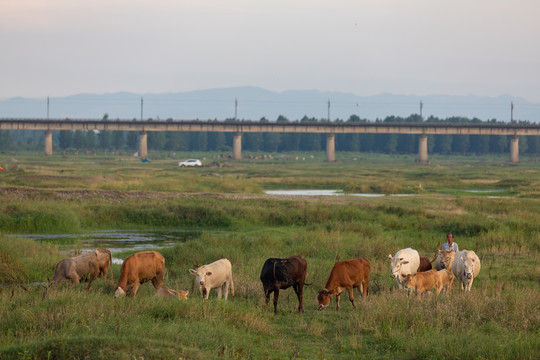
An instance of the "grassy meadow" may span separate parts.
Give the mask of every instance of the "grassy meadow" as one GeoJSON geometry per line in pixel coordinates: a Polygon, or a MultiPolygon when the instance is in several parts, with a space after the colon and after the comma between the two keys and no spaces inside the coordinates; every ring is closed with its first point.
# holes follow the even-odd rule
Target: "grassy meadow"
{"type": "MultiPolygon", "coordinates": [[[[212,158],[214,154],[151,154],[149,164],[118,155],[82,155],[0,154],[0,231],[0,359],[316,359],[378,358],[383,359],[535,359],[540,357],[540,167],[537,159],[522,157],[520,164],[509,164],[506,157],[430,157],[431,164],[415,164],[415,156],[336,153],[337,162],[324,163],[324,153],[275,155],[281,158],[237,161],[212,158]],[[52,276],[56,263],[66,256],[55,243],[37,243],[16,234],[81,234],[100,229],[172,229],[203,230],[200,237],[160,250],[166,260],[165,284],[171,288],[191,291],[187,301],[153,298],[153,286],[144,283],[136,297],[113,299],[114,288],[101,278],[87,291],[84,285],[55,287],[46,292],[38,285],[52,276]],[[460,249],[475,250],[483,266],[469,293],[464,294],[455,283],[449,294],[428,294],[419,300],[396,289],[390,273],[388,256],[407,246],[417,249],[422,256],[432,257],[451,230],[460,249]],[[334,262],[362,255],[371,262],[370,294],[364,303],[355,289],[357,308],[353,309],[344,292],[339,313],[335,311],[335,297],[324,312],[317,311],[316,291],[323,288],[334,262]],[[292,288],[280,292],[277,316],[265,302],[259,277],[262,265],[268,257],[285,257],[300,253],[309,263],[304,298],[305,313],[297,313],[298,302],[292,288]],[[226,257],[233,265],[235,296],[226,301],[217,299],[213,290],[208,301],[202,301],[188,269],[226,257]],[[315,197],[265,196],[266,189],[337,189],[347,193],[386,194],[378,197],[342,196],[315,197]],[[179,169],[176,162],[193,157],[205,158],[201,169],[179,169]]],[[[114,279],[118,278],[120,266],[114,264],[114,279]]],[[[114,256],[124,258],[133,252],[125,252],[114,256]]]]}

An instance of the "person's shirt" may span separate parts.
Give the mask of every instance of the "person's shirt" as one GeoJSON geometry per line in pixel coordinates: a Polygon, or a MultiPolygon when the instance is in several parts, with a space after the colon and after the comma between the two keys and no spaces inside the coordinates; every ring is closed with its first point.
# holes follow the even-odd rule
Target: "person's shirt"
{"type": "Polygon", "coordinates": [[[458,244],[455,242],[454,241],[450,247],[448,243],[449,242],[447,242],[442,245],[442,250],[451,250],[455,252],[456,254],[459,251],[458,244]]]}

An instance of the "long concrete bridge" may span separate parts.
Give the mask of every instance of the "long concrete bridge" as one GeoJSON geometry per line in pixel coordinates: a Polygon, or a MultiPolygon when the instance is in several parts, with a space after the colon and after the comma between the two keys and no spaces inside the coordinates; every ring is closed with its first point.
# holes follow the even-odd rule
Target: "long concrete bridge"
{"type": "Polygon", "coordinates": [[[419,135],[418,156],[417,162],[428,163],[427,140],[429,135],[505,135],[511,137],[510,146],[510,162],[519,162],[519,136],[540,136],[540,124],[515,124],[483,123],[472,124],[442,123],[396,123],[374,122],[343,123],[325,122],[271,122],[249,121],[198,121],[169,120],[163,121],[68,119],[0,119],[0,130],[45,130],[45,154],[52,155],[52,130],[88,130],[111,131],[138,131],[140,135],[139,140],[139,155],[143,158],[147,156],[147,131],[208,132],[234,132],[233,143],[233,159],[242,159],[241,137],[243,133],[255,132],[260,133],[313,133],[326,134],[326,161],[335,161],[335,134],[359,134],[364,133],[387,134],[414,134],[419,135]]]}

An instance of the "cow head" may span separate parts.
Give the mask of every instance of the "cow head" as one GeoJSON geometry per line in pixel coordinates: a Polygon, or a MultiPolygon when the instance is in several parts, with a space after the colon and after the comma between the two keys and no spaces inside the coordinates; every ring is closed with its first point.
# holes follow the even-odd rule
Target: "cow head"
{"type": "Polygon", "coordinates": [[[408,260],[404,260],[404,258],[399,258],[393,257],[389,254],[389,258],[391,261],[391,278],[395,278],[399,276],[401,269],[402,265],[408,264],[409,262],[408,260]]]}
{"type": "Polygon", "coordinates": [[[332,292],[325,288],[321,290],[319,290],[318,299],[319,304],[318,306],[318,310],[321,311],[325,309],[330,303],[332,292]]]}
{"type": "Polygon", "coordinates": [[[439,250],[439,255],[441,259],[441,264],[443,269],[451,269],[455,254],[455,252],[451,250],[442,250],[444,251],[439,250]]]}
{"type": "Polygon", "coordinates": [[[176,294],[180,300],[187,300],[189,292],[190,291],[186,291],[180,290],[176,292],[176,294]]]}
{"type": "Polygon", "coordinates": [[[126,296],[126,292],[120,287],[118,287],[115,292],[114,296],[115,297],[113,298],[122,297],[126,296]]]}
{"type": "Polygon", "coordinates": [[[196,282],[203,297],[207,296],[206,295],[207,289],[206,285],[207,281],[207,278],[213,275],[212,271],[207,271],[206,267],[204,265],[195,270],[193,269],[189,269],[189,272],[196,277],[196,282]]]}
{"type": "Polygon", "coordinates": [[[463,263],[464,274],[463,274],[468,280],[472,279],[474,275],[475,259],[474,257],[464,256],[462,256],[461,259],[463,263]]]}
{"type": "Polygon", "coordinates": [[[416,282],[416,277],[410,274],[406,274],[408,275],[405,275],[404,280],[405,288],[409,289],[414,287],[416,282]]]}

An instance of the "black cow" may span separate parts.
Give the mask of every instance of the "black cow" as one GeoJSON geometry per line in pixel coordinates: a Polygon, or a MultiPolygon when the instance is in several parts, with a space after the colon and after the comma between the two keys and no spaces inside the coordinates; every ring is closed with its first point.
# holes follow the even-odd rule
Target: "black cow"
{"type": "Polygon", "coordinates": [[[270,294],[274,291],[274,312],[277,313],[277,306],[280,289],[286,289],[293,286],[299,301],[298,311],[303,313],[303,288],[305,284],[305,280],[307,275],[307,262],[299,254],[285,259],[275,258],[270,258],[266,260],[263,266],[260,277],[263,286],[267,305],[270,298],[270,294]]]}

